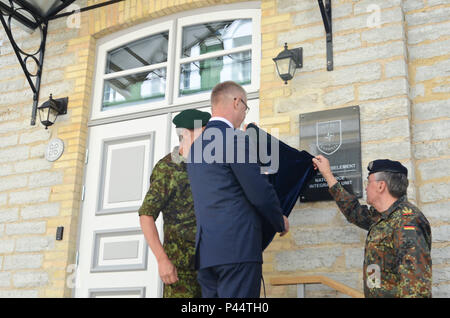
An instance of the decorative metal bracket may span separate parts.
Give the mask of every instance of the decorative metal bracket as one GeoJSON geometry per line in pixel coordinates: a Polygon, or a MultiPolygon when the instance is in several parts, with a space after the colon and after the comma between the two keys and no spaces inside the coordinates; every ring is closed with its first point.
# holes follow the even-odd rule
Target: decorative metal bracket
{"type": "MultiPolygon", "coordinates": [[[[0,20],[16,55],[31,88],[33,92],[33,101],[31,125],[35,125],[41,80],[44,58],[45,49],[48,26],[49,21],[76,13],[75,9],[67,13],[57,14],[62,10],[66,8],[76,0],[59,0],[56,5],[52,7],[49,11],[44,14],[38,10],[35,6],[24,0],[9,0],[9,7],[4,1],[0,3],[0,20]],[[33,31],[39,28],[41,38],[41,42],[38,50],[31,53],[27,52],[19,47],[13,36],[11,26],[11,19],[14,19],[26,27],[33,31]]],[[[111,0],[80,9],[79,12],[82,12],[112,4],[118,2],[125,0],[111,0]]]]}
{"type": "Polygon", "coordinates": [[[325,6],[322,0],[318,0],[319,5],[324,25],[326,34],[327,61],[327,70],[332,71],[334,66],[333,57],[333,48],[332,25],[332,13],[331,0],[325,0],[325,6]]]}
{"type": "Polygon", "coordinates": [[[39,99],[39,94],[44,56],[47,33],[48,25],[48,21],[44,21],[37,17],[36,14],[27,8],[20,6],[15,7],[12,1],[10,0],[10,8],[3,3],[0,3],[0,19],[6,33],[25,75],[30,86],[33,92],[33,101],[31,125],[35,125],[36,119],[37,107],[39,99]],[[11,21],[12,17],[31,29],[39,28],[41,38],[41,42],[38,50],[30,53],[20,48],[15,40],[11,30],[11,21]],[[34,21],[30,20],[20,13],[20,11],[25,11],[29,16],[33,17],[34,21]],[[36,69],[33,71],[33,66],[36,69]]]}

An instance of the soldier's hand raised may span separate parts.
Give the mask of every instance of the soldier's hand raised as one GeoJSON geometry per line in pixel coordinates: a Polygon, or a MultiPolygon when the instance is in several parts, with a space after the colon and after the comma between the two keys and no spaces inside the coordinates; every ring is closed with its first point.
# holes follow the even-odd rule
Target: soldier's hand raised
{"type": "Polygon", "coordinates": [[[313,165],[316,170],[318,169],[327,182],[330,188],[335,184],[337,183],[337,181],[333,174],[331,170],[330,164],[328,159],[321,155],[319,155],[312,159],[313,165]]]}
{"type": "Polygon", "coordinates": [[[319,170],[322,174],[326,174],[331,173],[330,164],[328,160],[328,159],[321,155],[319,155],[312,159],[314,167],[314,168],[319,170]]]}

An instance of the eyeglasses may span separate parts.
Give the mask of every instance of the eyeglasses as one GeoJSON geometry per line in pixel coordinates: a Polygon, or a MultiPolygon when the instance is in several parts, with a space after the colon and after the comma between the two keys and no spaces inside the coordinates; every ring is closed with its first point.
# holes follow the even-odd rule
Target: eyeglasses
{"type": "Polygon", "coordinates": [[[379,182],[384,180],[370,180],[366,179],[365,181],[364,179],[364,188],[368,188],[366,187],[372,182],[379,182]]]}
{"type": "MultiPolygon", "coordinates": [[[[249,110],[249,108],[247,104],[241,99],[243,98],[239,98],[242,103],[243,103],[246,108],[245,109],[245,113],[248,114],[249,110]]],[[[234,100],[235,100],[239,99],[235,97],[234,100]]]]}

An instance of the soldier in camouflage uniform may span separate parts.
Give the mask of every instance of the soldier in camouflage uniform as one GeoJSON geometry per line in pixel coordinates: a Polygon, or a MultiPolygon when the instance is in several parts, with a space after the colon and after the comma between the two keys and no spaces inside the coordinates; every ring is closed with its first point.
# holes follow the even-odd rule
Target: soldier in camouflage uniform
{"type": "Polygon", "coordinates": [[[148,244],[157,259],[159,275],[165,284],[164,291],[164,298],[201,298],[201,289],[197,281],[197,274],[194,267],[196,224],[193,201],[185,161],[186,153],[195,137],[202,133],[202,128],[194,129],[194,121],[200,121],[204,127],[210,118],[210,114],[196,110],[186,110],[177,115],[173,120],[180,138],[180,147],[175,147],[173,151],[158,162],[153,169],[150,181],[150,187],[138,212],[140,217],[141,227],[148,244]],[[155,223],[161,211],[164,218],[164,246],[161,245],[155,223]]]}
{"type": "Polygon", "coordinates": [[[320,171],[330,187],[329,191],[335,200],[339,208],[348,221],[368,231],[365,248],[364,263],[364,293],[366,297],[431,297],[432,291],[431,231],[429,223],[426,218],[418,208],[406,200],[406,191],[408,184],[406,168],[398,162],[387,160],[375,160],[368,165],[369,174],[366,187],[367,201],[371,206],[361,205],[355,196],[347,192],[332,174],[328,160],[320,155],[313,159],[314,166],[320,171]]]}

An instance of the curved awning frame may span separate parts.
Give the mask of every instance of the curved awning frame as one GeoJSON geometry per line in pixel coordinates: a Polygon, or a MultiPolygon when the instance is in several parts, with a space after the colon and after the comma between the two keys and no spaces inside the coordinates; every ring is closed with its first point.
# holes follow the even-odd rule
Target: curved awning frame
{"type": "Polygon", "coordinates": [[[33,104],[31,118],[31,125],[35,125],[42,72],[43,68],[45,48],[49,21],[62,17],[70,15],[76,12],[81,12],[112,4],[124,0],[116,0],[108,1],[83,8],[60,14],[60,12],[72,4],[76,0],[55,0],[51,1],[45,0],[0,0],[0,21],[12,46],[33,93],[33,104]],[[38,50],[30,53],[20,48],[18,44],[15,40],[11,25],[13,20],[26,28],[31,33],[38,29],[40,30],[41,42],[38,50]]]}

